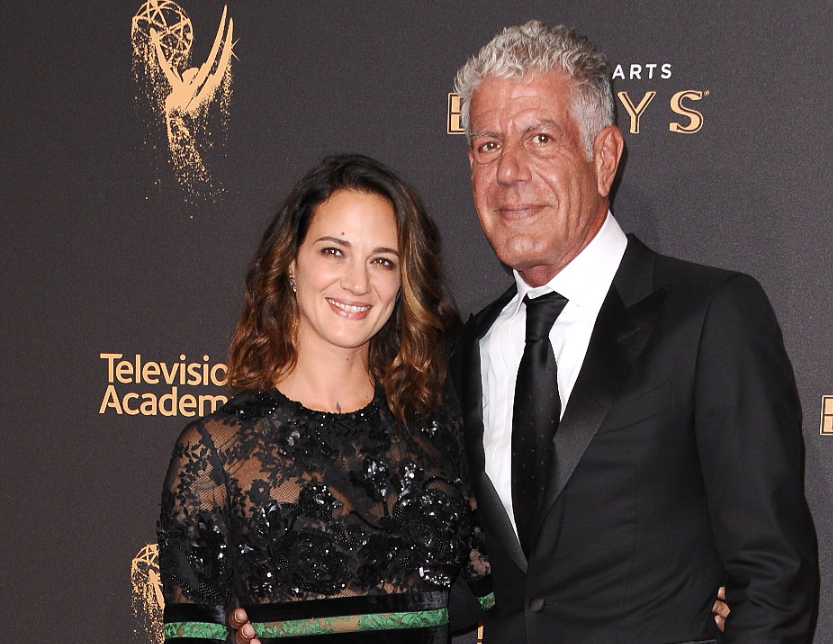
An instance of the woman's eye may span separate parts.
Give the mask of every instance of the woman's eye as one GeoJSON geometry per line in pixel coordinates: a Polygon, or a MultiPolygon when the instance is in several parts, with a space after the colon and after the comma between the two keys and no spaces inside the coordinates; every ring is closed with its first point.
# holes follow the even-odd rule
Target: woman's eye
{"type": "Polygon", "coordinates": [[[337,257],[341,257],[342,253],[340,249],[331,247],[321,249],[321,254],[326,255],[337,257]]]}
{"type": "Polygon", "coordinates": [[[396,268],[396,264],[393,260],[382,257],[373,259],[374,263],[390,269],[396,268]]]}

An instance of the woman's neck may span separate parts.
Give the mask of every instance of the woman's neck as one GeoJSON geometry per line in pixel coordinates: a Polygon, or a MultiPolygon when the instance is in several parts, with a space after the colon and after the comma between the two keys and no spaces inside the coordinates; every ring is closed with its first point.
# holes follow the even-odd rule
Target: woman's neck
{"type": "Polygon", "coordinates": [[[276,386],[285,396],[302,404],[309,409],[338,413],[345,413],[355,411],[364,407],[371,401],[374,395],[374,382],[369,372],[367,346],[356,349],[320,350],[313,347],[299,348],[296,366],[291,372],[277,381],[276,386]]]}

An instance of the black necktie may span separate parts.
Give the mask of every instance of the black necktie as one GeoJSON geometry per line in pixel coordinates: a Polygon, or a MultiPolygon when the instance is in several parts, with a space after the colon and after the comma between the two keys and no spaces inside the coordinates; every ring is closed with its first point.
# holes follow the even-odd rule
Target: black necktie
{"type": "Polygon", "coordinates": [[[513,408],[511,473],[513,511],[521,545],[526,555],[530,556],[535,540],[535,527],[539,516],[543,493],[549,477],[553,459],[553,439],[560,420],[561,404],[558,391],[556,363],[549,337],[550,330],[566,304],[568,300],[554,291],[534,299],[525,298],[527,318],[525,347],[517,375],[513,408]]]}

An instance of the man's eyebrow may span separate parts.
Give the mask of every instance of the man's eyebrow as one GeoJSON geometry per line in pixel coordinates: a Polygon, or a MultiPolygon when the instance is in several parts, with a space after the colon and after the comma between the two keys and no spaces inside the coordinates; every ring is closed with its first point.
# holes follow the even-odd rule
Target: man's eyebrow
{"type": "Polygon", "coordinates": [[[543,120],[531,124],[524,129],[524,133],[528,133],[543,130],[554,130],[560,133],[562,132],[562,128],[554,121],[550,120],[543,120]]]}
{"type": "Polygon", "coordinates": [[[489,131],[472,131],[470,135],[472,139],[479,138],[487,137],[492,138],[498,138],[499,135],[495,132],[489,131]]]}
{"type": "MultiPolygon", "coordinates": [[[[560,133],[564,130],[554,121],[550,120],[543,120],[541,121],[537,121],[525,127],[522,131],[525,134],[546,129],[556,131],[560,133]]],[[[491,131],[486,130],[482,131],[472,131],[470,135],[472,139],[483,138],[500,138],[501,134],[491,131]]]]}

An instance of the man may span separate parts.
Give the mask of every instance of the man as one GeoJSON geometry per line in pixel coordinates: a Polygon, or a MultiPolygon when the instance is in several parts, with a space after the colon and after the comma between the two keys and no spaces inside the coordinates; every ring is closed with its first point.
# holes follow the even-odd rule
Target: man
{"type": "MultiPolygon", "coordinates": [[[[747,276],[679,261],[652,252],[634,237],[626,237],[609,212],[610,192],[625,143],[616,126],[608,65],[604,55],[573,31],[532,22],[505,30],[462,68],[456,82],[468,135],[473,191],[480,222],[499,259],[514,270],[516,285],[468,322],[453,358],[455,387],[464,413],[466,449],[492,567],[496,606],[485,618],[486,643],[645,644],[730,642],[756,644],[807,642],[813,612],[817,580],[814,531],[802,490],[800,412],[793,376],[774,314],[759,285],[747,276]],[[722,636],[710,614],[716,588],[724,582],[731,611],[722,636]],[[554,321],[547,322],[535,298],[557,301],[554,321]]],[[[238,632],[238,642],[247,642],[248,625],[238,632]]]]}
{"type": "Polygon", "coordinates": [[[603,54],[574,32],[534,21],[499,34],[458,72],[456,84],[468,137],[474,199],[480,222],[499,259],[514,270],[516,285],[469,321],[455,356],[455,382],[464,414],[466,449],[492,567],[496,608],[485,622],[485,642],[660,644],[674,642],[800,643],[808,640],[815,600],[817,573],[814,532],[802,489],[800,411],[792,371],[773,312],[760,286],[750,277],[657,255],[632,236],[627,238],[609,212],[610,192],[625,143],[615,120],[608,64],[603,54]],[[722,637],[710,614],[715,589],[724,582],[730,611],[722,637]]]}

